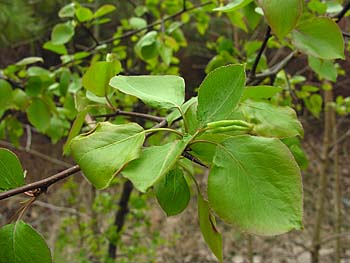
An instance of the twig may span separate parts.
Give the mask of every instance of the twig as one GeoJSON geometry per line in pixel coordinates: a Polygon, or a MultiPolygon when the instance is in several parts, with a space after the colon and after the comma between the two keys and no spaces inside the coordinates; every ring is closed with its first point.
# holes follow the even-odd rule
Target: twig
{"type": "Polygon", "coordinates": [[[271,29],[268,25],[264,38],[264,39],[261,46],[256,58],[253,65],[249,75],[249,79],[253,79],[256,73],[256,70],[263,53],[267,45],[267,43],[269,39],[271,36],[271,29]]]}
{"type": "Polygon", "coordinates": [[[135,112],[129,112],[120,110],[116,110],[114,113],[98,115],[92,116],[95,118],[109,118],[119,116],[127,116],[139,118],[145,119],[157,122],[160,122],[164,120],[164,118],[147,114],[135,112]]]}
{"type": "Polygon", "coordinates": [[[246,82],[251,85],[252,84],[260,83],[262,80],[268,77],[275,75],[287,65],[293,58],[296,53],[297,55],[297,50],[293,51],[280,62],[269,69],[262,73],[258,74],[255,75],[254,79],[250,79],[246,82]]]}
{"type": "Polygon", "coordinates": [[[337,23],[340,22],[340,21],[345,15],[350,8],[350,1],[347,1],[343,8],[338,14],[333,17],[337,23]]]}
{"type": "Polygon", "coordinates": [[[94,48],[100,45],[100,42],[98,40],[90,30],[84,23],[80,22],[78,18],[76,16],[76,19],[81,27],[86,31],[89,36],[94,42],[94,48]]]}
{"type": "Polygon", "coordinates": [[[0,145],[16,150],[20,150],[21,151],[26,152],[32,155],[40,158],[47,161],[60,166],[68,168],[72,166],[72,164],[56,159],[45,154],[39,152],[35,150],[31,149],[28,150],[27,148],[20,146],[15,147],[15,146],[10,143],[9,142],[0,140],[0,145]]]}
{"type": "Polygon", "coordinates": [[[0,192],[0,200],[6,199],[12,196],[13,196],[30,191],[34,190],[39,189],[42,191],[46,191],[48,187],[55,183],[68,177],[80,171],[80,166],[76,165],[47,178],[40,180],[36,182],[25,185],[8,191],[2,192],[0,192]]]}

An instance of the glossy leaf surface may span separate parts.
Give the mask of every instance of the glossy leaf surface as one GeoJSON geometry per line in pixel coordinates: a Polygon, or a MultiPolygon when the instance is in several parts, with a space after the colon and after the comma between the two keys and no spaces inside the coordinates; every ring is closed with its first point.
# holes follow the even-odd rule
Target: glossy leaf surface
{"type": "Polygon", "coordinates": [[[294,45],[303,52],[309,55],[323,59],[335,59],[339,58],[344,59],[344,42],[341,31],[338,26],[334,21],[329,18],[321,17],[317,18],[314,18],[306,21],[295,28],[292,33],[292,40],[294,45]]]}
{"type": "Polygon", "coordinates": [[[245,73],[243,65],[230,65],[218,68],[210,72],[200,85],[198,96],[197,118],[202,125],[211,122],[225,119],[232,114],[235,109],[237,104],[241,97],[245,82],[245,73]]]}
{"type": "Polygon", "coordinates": [[[244,115],[248,122],[255,124],[252,133],[261,136],[282,138],[298,136],[303,136],[303,129],[301,124],[297,117],[296,113],[292,108],[273,105],[269,103],[263,102],[258,102],[249,100],[242,103],[240,107],[244,115]]]}
{"type": "Polygon", "coordinates": [[[71,145],[71,152],[76,162],[77,162],[87,178],[97,189],[107,188],[115,176],[127,163],[139,157],[145,137],[142,127],[134,123],[120,125],[116,125],[106,122],[102,122],[97,124],[96,128],[88,133],[79,135],[72,140],[71,145]]]}
{"type": "Polygon", "coordinates": [[[275,235],[284,233],[293,229],[302,229],[302,186],[299,168],[288,148],[278,139],[258,137],[244,135],[229,138],[222,143],[217,148],[208,180],[208,196],[210,205],[218,215],[222,219],[228,223],[236,225],[242,230],[252,234],[265,235],[275,235]]]}
{"type": "Polygon", "coordinates": [[[111,78],[110,85],[124,93],[134,96],[140,99],[145,103],[150,105],[154,107],[167,109],[174,108],[178,108],[182,105],[184,101],[185,85],[183,78],[176,76],[169,75],[157,76],[118,76],[111,78]]]}
{"type": "Polygon", "coordinates": [[[190,191],[187,182],[184,177],[183,173],[181,169],[176,169],[171,171],[162,178],[155,184],[154,189],[158,202],[162,209],[166,212],[167,216],[171,216],[176,215],[182,212],[187,206],[190,199],[190,191]]]}
{"type": "Polygon", "coordinates": [[[6,190],[15,188],[23,185],[24,183],[24,175],[22,166],[19,160],[15,154],[9,150],[4,148],[0,148],[0,191],[2,190],[6,190]]]}
{"type": "Polygon", "coordinates": [[[122,172],[123,176],[127,178],[132,181],[134,185],[138,190],[142,192],[146,192],[148,188],[152,186],[159,180],[164,176],[171,170],[186,147],[189,140],[185,139],[183,140],[177,140],[173,142],[160,146],[154,146],[148,147],[144,149],[139,159],[135,160],[128,165],[122,172]]]}
{"type": "Polygon", "coordinates": [[[14,224],[10,224],[3,226],[0,230],[0,263],[50,263],[52,262],[50,250],[42,236],[35,230],[31,226],[27,224],[22,221],[19,221],[14,224]]]}

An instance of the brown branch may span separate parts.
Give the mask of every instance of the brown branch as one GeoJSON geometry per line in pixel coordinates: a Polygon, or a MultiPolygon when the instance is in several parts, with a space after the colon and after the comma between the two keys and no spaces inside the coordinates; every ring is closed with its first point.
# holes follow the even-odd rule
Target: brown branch
{"type": "Polygon", "coordinates": [[[104,117],[105,118],[109,118],[119,116],[126,116],[140,118],[149,120],[157,122],[161,122],[165,119],[162,117],[160,117],[142,113],[134,112],[129,112],[120,110],[116,110],[114,113],[98,115],[92,116],[95,118],[100,118],[104,117]]]}
{"type": "Polygon", "coordinates": [[[264,52],[267,45],[267,43],[271,36],[271,30],[270,26],[268,26],[265,34],[264,39],[261,46],[256,58],[253,65],[249,75],[249,79],[254,79],[258,65],[263,53],[264,52]]]}
{"type": "Polygon", "coordinates": [[[53,184],[70,176],[80,171],[80,166],[76,165],[69,168],[54,175],[36,182],[25,185],[8,191],[2,192],[0,192],[0,200],[6,199],[13,196],[30,191],[36,190],[38,189],[41,191],[46,191],[48,187],[49,187],[53,184]]]}

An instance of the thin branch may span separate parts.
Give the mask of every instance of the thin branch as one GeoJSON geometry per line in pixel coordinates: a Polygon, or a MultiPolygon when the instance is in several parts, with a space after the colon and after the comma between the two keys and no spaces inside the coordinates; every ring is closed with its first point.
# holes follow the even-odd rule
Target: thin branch
{"type": "Polygon", "coordinates": [[[256,74],[254,78],[247,81],[247,83],[251,85],[252,84],[257,82],[260,83],[261,81],[262,80],[268,77],[275,75],[287,65],[293,58],[296,53],[297,55],[297,51],[295,50],[294,50],[280,62],[264,72],[259,74],[256,74]]]}
{"type": "Polygon", "coordinates": [[[48,187],[55,183],[68,177],[80,171],[80,166],[76,165],[47,178],[38,181],[33,183],[28,184],[18,188],[3,192],[0,192],[0,200],[6,199],[12,196],[13,196],[30,191],[39,189],[41,191],[46,191],[48,187]]]}
{"type": "Polygon", "coordinates": [[[264,52],[267,45],[267,43],[271,36],[271,30],[270,26],[268,26],[265,34],[264,39],[261,46],[256,58],[252,67],[251,71],[249,75],[249,79],[253,79],[256,73],[256,70],[263,53],[264,52]]]}
{"type": "Polygon", "coordinates": [[[340,22],[340,21],[345,15],[350,8],[350,1],[347,1],[342,10],[337,14],[333,17],[337,23],[340,22]]]}
{"type": "Polygon", "coordinates": [[[100,42],[98,40],[87,26],[83,23],[78,20],[78,18],[76,18],[76,19],[81,27],[84,29],[89,36],[94,42],[94,45],[92,46],[96,47],[100,45],[100,42]]]}
{"type": "Polygon", "coordinates": [[[10,143],[6,141],[0,140],[0,145],[16,150],[20,150],[21,151],[26,152],[32,155],[40,158],[49,162],[53,163],[53,164],[68,168],[72,166],[72,164],[56,159],[45,154],[39,152],[35,150],[31,149],[28,150],[27,148],[20,146],[15,147],[15,146],[10,143]]]}
{"type": "Polygon", "coordinates": [[[142,113],[134,112],[129,112],[120,110],[116,110],[114,113],[98,115],[92,116],[95,118],[100,118],[104,117],[105,118],[109,118],[119,116],[126,116],[138,118],[145,119],[157,122],[161,122],[165,119],[162,117],[160,117],[142,113]]]}

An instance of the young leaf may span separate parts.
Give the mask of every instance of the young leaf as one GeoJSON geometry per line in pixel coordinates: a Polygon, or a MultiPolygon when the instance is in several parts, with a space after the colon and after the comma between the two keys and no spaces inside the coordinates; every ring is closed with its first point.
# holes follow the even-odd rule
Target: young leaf
{"type": "Polygon", "coordinates": [[[121,65],[119,61],[108,62],[104,61],[100,61],[91,65],[84,75],[82,79],[82,83],[85,88],[93,93],[98,96],[103,97],[108,93],[108,87],[110,79],[114,76],[121,71],[121,65]]]}
{"type": "Polygon", "coordinates": [[[217,231],[215,217],[211,214],[208,201],[204,200],[201,194],[199,192],[198,194],[198,215],[201,232],[205,241],[211,250],[220,262],[223,262],[222,247],[222,238],[221,234],[217,231]]]}
{"type": "Polygon", "coordinates": [[[328,60],[324,60],[309,56],[308,59],[309,66],[321,77],[328,80],[335,82],[337,78],[337,70],[335,66],[333,61],[328,60]]]}
{"type": "Polygon", "coordinates": [[[43,63],[44,62],[43,58],[39,57],[29,57],[25,58],[17,62],[16,65],[23,66],[30,64],[31,64],[39,62],[43,63]]]}
{"type": "Polygon", "coordinates": [[[213,11],[230,12],[232,12],[236,10],[240,9],[244,7],[253,1],[254,0],[234,0],[224,6],[213,9],[213,11]]]}
{"type": "Polygon", "coordinates": [[[287,35],[296,25],[301,14],[302,14],[303,0],[261,0],[261,5],[265,16],[269,24],[273,31],[280,39],[287,35]]]}
{"type": "Polygon", "coordinates": [[[157,40],[158,32],[156,31],[150,31],[139,39],[135,46],[135,51],[136,53],[141,59],[146,60],[152,59],[158,55],[157,40]]]}
{"type": "Polygon", "coordinates": [[[114,11],[117,8],[113,5],[109,4],[106,4],[102,6],[94,13],[94,18],[97,18],[105,15],[114,11]]]}
{"type": "Polygon", "coordinates": [[[5,111],[10,104],[13,98],[13,91],[11,85],[5,80],[0,79],[0,118],[1,116],[3,111],[5,111]]]}
{"type": "Polygon", "coordinates": [[[344,42],[341,31],[338,26],[334,21],[329,18],[319,17],[308,20],[303,23],[298,25],[292,32],[292,40],[294,45],[303,52],[309,55],[323,59],[335,59],[339,58],[344,59],[344,42]]]}
{"type": "Polygon", "coordinates": [[[85,134],[82,134],[74,138],[71,143],[71,151],[74,159],[79,165],[87,178],[97,189],[107,188],[115,176],[127,163],[139,157],[145,137],[143,128],[137,124],[133,123],[121,125],[116,125],[105,122],[97,123],[95,129],[85,134]]]}
{"type": "Polygon", "coordinates": [[[74,29],[73,25],[69,22],[65,22],[67,23],[62,23],[58,24],[54,27],[52,32],[51,35],[51,43],[55,45],[60,45],[69,42],[74,35],[74,29]]]}
{"type": "Polygon", "coordinates": [[[21,221],[19,221],[14,224],[10,224],[3,226],[0,230],[0,263],[19,263],[23,262],[28,263],[50,263],[52,262],[50,250],[42,236],[29,225],[21,221]]]}
{"type": "Polygon", "coordinates": [[[218,216],[228,223],[236,225],[242,230],[252,234],[265,235],[275,235],[284,233],[293,229],[302,229],[302,186],[299,168],[288,148],[278,139],[258,137],[244,135],[229,138],[217,147],[213,163],[208,180],[208,193],[209,203],[218,216]]]}
{"type": "Polygon", "coordinates": [[[140,99],[145,103],[157,108],[162,108],[166,109],[175,108],[179,108],[183,104],[184,100],[185,88],[185,84],[183,78],[176,76],[169,75],[159,76],[150,75],[148,76],[116,76],[111,79],[110,84],[112,87],[117,89],[124,93],[134,96],[140,99]]]}
{"type": "Polygon", "coordinates": [[[24,183],[24,176],[23,169],[20,162],[15,154],[9,150],[2,148],[0,148],[0,191],[2,190],[6,190],[15,188],[23,185],[24,183]]]}
{"type": "Polygon", "coordinates": [[[82,111],[77,114],[75,119],[73,123],[67,139],[63,149],[64,154],[67,155],[70,153],[70,145],[71,141],[74,137],[78,135],[84,123],[85,118],[87,114],[88,110],[87,109],[82,111]]]}
{"type": "Polygon", "coordinates": [[[50,110],[47,104],[42,100],[38,98],[34,98],[31,104],[28,108],[27,112],[27,116],[31,124],[35,127],[41,132],[45,132],[46,130],[49,126],[51,117],[50,110]]]}
{"type": "Polygon", "coordinates": [[[241,101],[244,101],[248,99],[258,100],[263,99],[268,99],[272,97],[276,94],[283,90],[281,89],[283,88],[271,86],[246,86],[243,91],[241,101]]]}
{"type": "Polygon", "coordinates": [[[240,108],[248,122],[255,124],[252,133],[260,136],[282,138],[298,136],[303,136],[303,129],[301,124],[297,117],[296,113],[292,108],[273,105],[269,103],[247,100],[240,105],[240,108]]]}
{"type": "Polygon", "coordinates": [[[200,123],[203,125],[209,122],[226,119],[235,109],[236,106],[241,97],[243,91],[245,80],[245,73],[243,65],[230,65],[217,68],[208,74],[201,84],[199,89],[198,98],[197,117],[200,123]]]}
{"type": "Polygon", "coordinates": [[[176,215],[182,212],[187,206],[190,199],[190,191],[187,182],[184,177],[182,170],[177,168],[177,169],[171,171],[159,180],[154,186],[154,190],[159,204],[165,212],[166,212],[167,216],[171,216],[176,215]]]}
{"type": "Polygon", "coordinates": [[[123,176],[127,178],[132,181],[134,185],[138,190],[142,192],[146,192],[148,188],[152,186],[173,168],[174,165],[186,147],[188,142],[189,142],[189,138],[186,138],[182,140],[177,140],[173,142],[160,146],[152,146],[145,149],[141,154],[140,158],[130,163],[122,172],[123,176]]]}
{"type": "Polygon", "coordinates": [[[84,7],[80,7],[75,10],[75,14],[78,20],[78,21],[83,22],[90,20],[93,18],[93,14],[91,10],[91,9],[84,7]]]}

